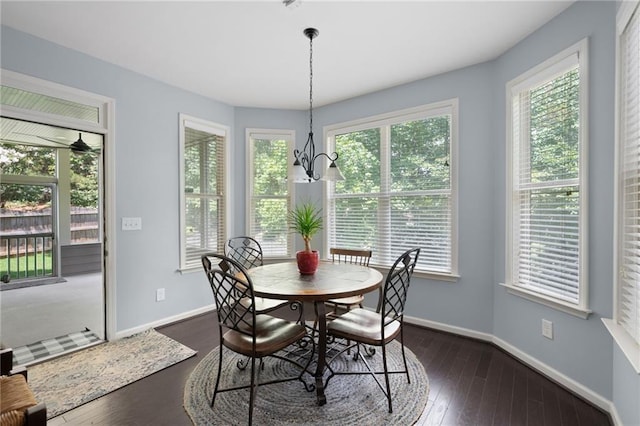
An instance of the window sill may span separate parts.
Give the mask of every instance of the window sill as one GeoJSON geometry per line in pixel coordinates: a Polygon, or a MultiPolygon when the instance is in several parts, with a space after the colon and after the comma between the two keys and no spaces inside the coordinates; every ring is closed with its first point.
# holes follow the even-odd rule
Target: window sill
{"type": "MultiPolygon", "coordinates": [[[[432,280],[451,282],[456,282],[459,280],[460,276],[456,274],[438,273],[433,272],[419,271],[414,269],[413,277],[432,280]]],[[[387,266],[375,265],[371,264],[370,267],[374,268],[380,272],[386,277],[391,266],[387,266]]]]}
{"type": "Polygon", "coordinates": [[[460,276],[456,274],[437,273],[431,272],[421,271],[415,270],[413,276],[418,278],[425,279],[440,281],[453,282],[457,282],[460,278],[460,276]]]}
{"type": "Polygon", "coordinates": [[[616,343],[625,355],[636,372],[640,375],[640,345],[637,344],[625,330],[612,319],[601,318],[604,324],[616,343]]]}
{"type": "Polygon", "coordinates": [[[500,285],[506,288],[509,293],[526,299],[533,302],[538,303],[583,319],[587,319],[592,312],[591,310],[583,309],[573,305],[549,298],[533,292],[525,290],[521,288],[506,284],[500,282],[500,285]]]}

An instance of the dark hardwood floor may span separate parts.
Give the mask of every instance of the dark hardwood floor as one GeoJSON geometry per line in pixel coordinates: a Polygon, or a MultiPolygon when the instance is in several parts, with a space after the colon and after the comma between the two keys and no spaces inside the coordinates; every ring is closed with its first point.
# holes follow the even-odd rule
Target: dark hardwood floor
{"type": "MultiPolygon", "coordinates": [[[[417,425],[560,425],[599,426],[612,424],[609,415],[587,403],[491,344],[419,327],[405,324],[405,344],[422,362],[428,375],[430,386],[428,404],[417,425]]],[[[213,312],[160,328],[160,332],[198,351],[198,355],[48,421],[50,426],[65,425],[192,425],[183,407],[183,394],[184,384],[190,373],[204,355],[218,345],[217,320],[213,312]]]]}

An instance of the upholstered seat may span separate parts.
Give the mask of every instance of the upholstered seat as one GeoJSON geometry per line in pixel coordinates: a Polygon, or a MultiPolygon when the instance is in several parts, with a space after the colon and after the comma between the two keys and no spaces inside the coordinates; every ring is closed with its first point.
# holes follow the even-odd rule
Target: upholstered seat
{"type": "Polygon", "coordinates": [[[223,339],[223,344],[233,351],[248,356],[263,357],[285,348],[305,336],[306,330],[304,326],[278,318],[267,315],[256,315],[255,331],[248,326],[243,327],[244,331],[252,334],[244,334],[235,330],[230,330],[225,333],[223,339]],[[253,348],[253,334],[255,334],[255,351],[253,348]]]}
{"type": "Polygon", "coordinates": [[[385,322],[384,331],[384,337],[381,328],[381,318],[379,313],[361,308],[355,308],[339,316],[339,321],[333,321],[330,327],[332,336],[348,339],[352,336],[357,335],[360,343],[370,345],[379,346],[383,343],[387,343],[395,338],[400,333],[400,321],[388,318],[385,322]]]}

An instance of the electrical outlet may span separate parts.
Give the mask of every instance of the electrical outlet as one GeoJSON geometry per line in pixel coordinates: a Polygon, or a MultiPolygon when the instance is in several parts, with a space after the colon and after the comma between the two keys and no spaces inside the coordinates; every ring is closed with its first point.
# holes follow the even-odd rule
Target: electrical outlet
{"type": "Polygon", "coordinates": [[[542,319],[542,335],[547,338],[552,340],[553,338],[553,324],[550,320],[542,319]]]}
{"type": "Polygon", "coordinates": [[[126,231],[141,230],[142,228],[141,218],[139,217],[122,217],[122,222],[121,226],[123,231],[126,231]]]}
{"type": "Polygon", "coordinates": [[[157,302],[165,300],[165,290],[164,288],[160,288],[156,290],[156,300],[157,302]]]}

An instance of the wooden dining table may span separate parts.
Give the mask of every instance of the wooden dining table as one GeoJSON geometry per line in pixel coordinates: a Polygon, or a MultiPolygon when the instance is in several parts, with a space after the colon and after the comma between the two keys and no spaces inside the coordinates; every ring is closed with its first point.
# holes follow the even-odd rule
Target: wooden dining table
{"type": "Polygon", "coordinates": [[[271,299],[305,302],[312,302],[315,308],[318,324],[317,364],[314,376],[317,399],[319,405],[324,405],[326,401],[323,376],[326,363],[326,351],[327,343],[325,302],[332,299],[361,295],[379,289],[384,278],[380,272],[370,267],[346,263],[323,262],[319,264],[317,271],[312,275],[303,275],[299,273],[296,262],[290,262],[270,264],[249,269],[248,274],[253,283],[254,295],[271,299]]]}

